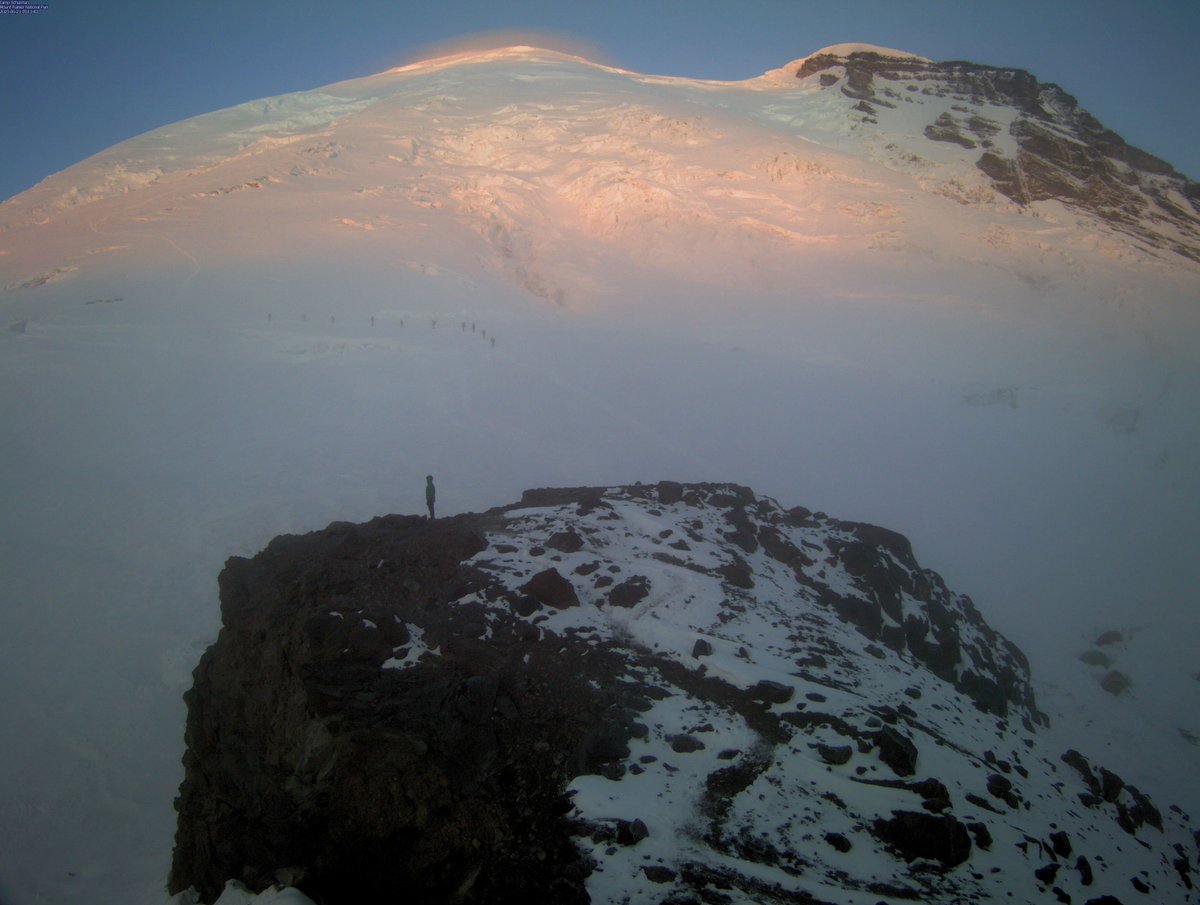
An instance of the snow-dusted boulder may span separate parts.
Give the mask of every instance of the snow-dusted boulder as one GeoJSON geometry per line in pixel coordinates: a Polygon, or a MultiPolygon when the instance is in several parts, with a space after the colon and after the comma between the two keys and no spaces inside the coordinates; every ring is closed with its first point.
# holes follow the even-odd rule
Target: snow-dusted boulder
{"type": "Polygon", "coordinates": [[[437,520],[395,515],[275,540],[254,559],[230,559],[220,578],[224,629],[195,672],[171,887],[214,900],[231,878],[256,891],[289,882],[319,902],[747,902],[969,901],[1013,894],[1019,902],[1091,901],[1145,887],[1161,901],[1187,901],[1196,853],[1184,813],[1159,807],[1079,752],[1048,751],[1021,651],[990,628],[972,603],[918,563],[906,538],[892,531],[780,505],[735,484],[663,484],[530,491],[512,507],[437,520]]]}

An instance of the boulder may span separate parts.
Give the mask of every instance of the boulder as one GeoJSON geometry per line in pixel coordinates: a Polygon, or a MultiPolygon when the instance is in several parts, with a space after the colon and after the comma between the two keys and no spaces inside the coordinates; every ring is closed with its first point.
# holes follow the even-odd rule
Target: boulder
{"type": "Polygon", "coordinates": [[[933,815],[923,812],[895,811],[890,819],[874,821],[872,832],[881,841],[895,849],[908,862],[919,858],[937,861],[946,867],[954,867],[966,861],[971,852],[971,840],[966,827],[953,816],[943,815],[933,815]]]}
{"type": "Polygon", "coordinates": [[[559,609],[577,606],[579,601],[573,585],[555,569],[551,567],[536,574],[522,587],[523,591],[546,606],[559,609]]]}
{"type": "Polygon", "coordinates": [[[899,776],[912,776],[916,771],[918,750],[909,738],[892,727],[885,725],[873,736],[881,761],[886,764],[899,776]]]}

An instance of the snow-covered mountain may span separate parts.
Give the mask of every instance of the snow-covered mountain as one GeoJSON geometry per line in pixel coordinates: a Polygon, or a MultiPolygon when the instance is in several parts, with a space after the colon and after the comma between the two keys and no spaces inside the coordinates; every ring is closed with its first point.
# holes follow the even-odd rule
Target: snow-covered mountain
{"type": "Polygon", "coordinates": [[[420,507],[424,475],[435,472],[447,511],[486,510],[535,485],[630,484],[638,480],[737,480],[773,497],[896,529],[1030,656],[1039,701],[1056,725],[1087,731],[1100,761],[1148,792],[1166,785],[1185,809],[1198,809],[1194,511],[1200,495],[1198,268],[1196,185],[1103,129],[1063,92],[1019,71],[932,62],[882,48],[843,44],[737,84],[640,75],[529,47],[444,58],[310,91],[245,104],[149,132],[84,161],[0,206],[0,404],[6,426],[0,712],[17,733],[0,769],[0,900],[10,901],[163,901],[188,673],[218,626],[213,582],[226,555],[252,553],[277,534],[420,507]],[[1077,659],[1106,629],[1122,632],[1104,667],[1077,659]],[[1119,697],[1099,688],[1110,670],[1133,681],[1119,697]]]}
{"type": "Polygon", "coordinates": [[[902,534],[778,504],[736,484],[658,485],[530,490],[517,505],[445,519],[393,516],[276,540],[252,560],[232,558],[221,575],[222,633],[200,662],[188,700],[187,755],[171,886],[199,889],[207,902],[291,882],[327,905],[371,901],[527,903],[801,903],[929,901],[1113,902],[1133,889],[1162,901],[1186,901],[1195,884],[1190,818],[1048,734],[1021,651],[992,629],[973,604],[919,564],[902,534]]]}

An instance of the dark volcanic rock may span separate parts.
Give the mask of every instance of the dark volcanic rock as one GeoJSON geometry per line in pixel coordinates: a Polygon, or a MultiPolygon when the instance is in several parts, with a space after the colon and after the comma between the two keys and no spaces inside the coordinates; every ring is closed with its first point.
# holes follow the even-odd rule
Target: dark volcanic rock
{"type": "Polygon", "coordinates": [[[898,776],[910,776],[915,773],[918,755],[918,750],[911,740],[890,726],[885,726],[875,735],[875,742],[879,750],[880,759],[891,768],[898,776]]]}
{"type": "Polygon", "coordinates": [[[1057,875],[1061,865],[1055,862],[1051,862],[1034,871],[1034,875],[1042,885],[1048,885],[1052,883],[1057,875]]]}
{"type": "Polygon", "coordinates": [[[833,746],[819,742],[816,746],[817,752],[823,761],[828,764],[835,765],[843,765],[849,762],[853,753],[852,747],[848,745],[842,746],[833,746]]]}
{"type": "Polygon", "coordinates": [[[848,852],[852,849],[852,844],[842,833],[826,833],[824,837],[826,842],[838,851],[844,853],[848,852]]]}
{"type": "Polygon", "coordinates": [[[634,606],[649,595],[649,585],[647,579],[643,576],[634,576],[614,586],[608,593],[608,599],[611,605],[619,607],[629,608],[634,606]]]}
{"type": "Polygon", "coordinates": [[[925,136],[931,140],[948,142],[957,144],[965,148],[970,149],[977,147],[977,142],[962,133],[961,126],[957,119],[948,113],[943,113],[935,122],[925,127],[924,132],[925,136]]]}
{"type": "Polygon", "coordinates": [[[702,750],[706,747],[702,741],[694,736],[689,734],[671,735],[668,739],[671,749],[677,753],[690,753],[702,750]]]}
{"type": "Polygon", "coordinates": [[[547,546],[565,553],[573,553],[583,548],[584,542],[582,538],[573,530],[568,530],[553,534],[546,542],[547,546]]]}
{"type": "Polygon", "coordinates": [[[1072,848],[1068,834],[1063,831],[1058,831],[1051,834],[1049,838],[1054,853],[1060,858],[1067,859],[1072,853],[1072,848]]]}
{"type": "Polygon", "coordinates": [[[632,821],[618,820],[616,839],[618,843],[626,846],[635,845],[650,835],[645,823],[639,818],[632,821]]]}
{"type": "Polygon", "coordinates": [[[664,866],[658,865],[646,865],[642,869],[648,879],[652,882],[661,884],[669,883],[676,879],[677,872],[664,866]]]}
{"type": "Polygon", "coordinates": [[[278,539],[254,560],[230,559],[220,579],[224,625],[217,643],[203,656],[188,695],[187,751],[170,888],[195,887],[212,902],[230,877],[261,890],[281,867],[304,866],[303,889],[322,902],[382,901],[402,887],[414,902],[444,902],[466,886],[493,900],[521,891],[533,901],[587,901],[581,883],[586,872],[555,806],[574,767],[562,754],[578,750],[585,761],[608,704],[585,692],[586,677],[575,668],[565,668],[514,630],[520,623],[493,625],[490,644],[463,638],[462,624],[476,618],[469,608],[447,607],[473,581],[462,562],[483,548],[479,521],[388,517],[360,526],[333,526],[319,534],[278,539]],[[400,673],[379,669],[394,644],[408,640],[407,622],[420,624],[427,645],[442,652],[400,673]],[[540,665],[532,671],[521,662],[527,656],[540,665]]]}
{"type": "Polygon", "coordinates": [[[873,832],[881,841],[893,847],[908,861],[920,858],[935,860],[948,867],[953,867],[965,861],[971,854],[971,840],[965,826],[952,816],[930,814],[922,812],[896,811],[890,820],[879,820],[874,823],[873,832]]]}
{"type": "Polygon", "coordinates": [[[1124,788],[1124,782],[1119,776],[1105,768],[1101,767],[1099,771],[1100,775],[1101,791],[1102,796],[1105,801],[1111,803],[1116,802],[1124,788]]]}
{"type": "Polygon", "coordinates": [[[795,692],[793,687],[770,680],[761,680],[751,688],[749,694],[752,699],[772,704],[783,704],[791,700],[795,692]]]}
{"type": "Polygon", "coordinates": [[[522,588],[525,592],[547,606],[559,608],[577,606],[579,601],[573,585],[554,568],[549,568],[535,575],[522,588]]]}

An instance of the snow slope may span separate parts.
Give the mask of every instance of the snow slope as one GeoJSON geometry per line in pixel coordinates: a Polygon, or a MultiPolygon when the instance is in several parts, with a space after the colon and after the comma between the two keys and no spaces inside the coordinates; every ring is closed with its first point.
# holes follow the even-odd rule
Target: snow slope
{"type": "MultiPolygon", "coordinates": [[[[938,577],[901,564],[903,541],[889,562],[895,606],[881,620],[903,639],[910,622],[928,627],[949,610],[956,643],[939,635],[937,648],[952,646],[967,658],[950,670],[954,685],[904,640],[874,644],[875,630],[849,608],[828,601],[860,595],[849,552],[875,529],[804,512],[785,513],[776,502],[734,487],[668,489],[661,486],[611,489],[587,504],[529,505],[508,510],[504,528],[487,538],[492,545],[471,560],[519,597],[528,578],[551,567],[577,589],[580,605],[530,614],[542,631],[620,645],[661,659],[659,667],[630,663],[623,680],[658,691],[639,718],[644,728],[618,769],[578,777],[570,787],[578,817],[597,832],[580,842],[598,865],[587,881],[594,902],[650,902],[705,888],[703,876],[737,902],[794,901],[798,892],[822,902],[875,903],[881,896],[926,901],[1058,900],[1060,890],[1077,902],[1127,890],[1134,876],[1160,901],[1192,901],[1191,886],[1152,845],[1189,844],[1188,818],[1163,802],[1164,820],[1132,845],[1133,828],[1114,832],[1113,814],[1080,805],[1084,781],[1061,765],[1072,727],[1046,727],[1024,692],[1024,665],[978,616],[969,600],[939,587],[938,577]],[[912,794],[920,782],[943,784],[924,798],[953,798],[953,812],[975,835],[975,845],[961,870],[938,870],[930,853],[907,865],[871,834],[898,809],[917,807],[912,794]],[[699,691],[705,681],[766,701],[769,713],[797,729],[785,742],[717,694],[699,691]],[[916,743],[915,772],[867,741],[898,713],[898,730],[916,743]],[[1004,688],[1002,716],[967,697],[964,677],[976,673],[1004,688]],[[605,828],[641,819],[648,838],[616,845],[605,828]],[[1070,835],[1052,856],[1048,837],[1070,835]]],[[[926,800],[925,812],[944,813],[926,800]]]]}
{"type": "Polygon", "coordinates": [[[950,101],[936,96],[884,112],[868,131],[844,95],[768,75],[723,85],[624,73],[559,54],[523,48],[415,66],[198,117],[119,144],[0,206],[0,409],[4,425],[0,711],[8,732],[0,775],[0,899],[6,903],[163,901],[188,673],[217,628],[214,579],[226,555],[251,553],[276,534],[420,507],[424,474],[435,473],[446,511],[488,508],[531,486],[732,478],[780,500],[902,530],[927,562],[1031,656],[1042,705],[1058,723],[1087,732],[1106,762],[1150,792],[1163,784],[1185,808],[1200,808],[1196,736],[1194,511],[1200,492],[1200,433],[1193,404],[1200,387],[1197,268],[1050,200],[1022,210],[988,188],[963,148],[921,137],[950,101]],[[1121,698],[1105,695],[1077,656],[1103,628],[1137,628],[1122,655],[1135,685],[1121,698]]]}

